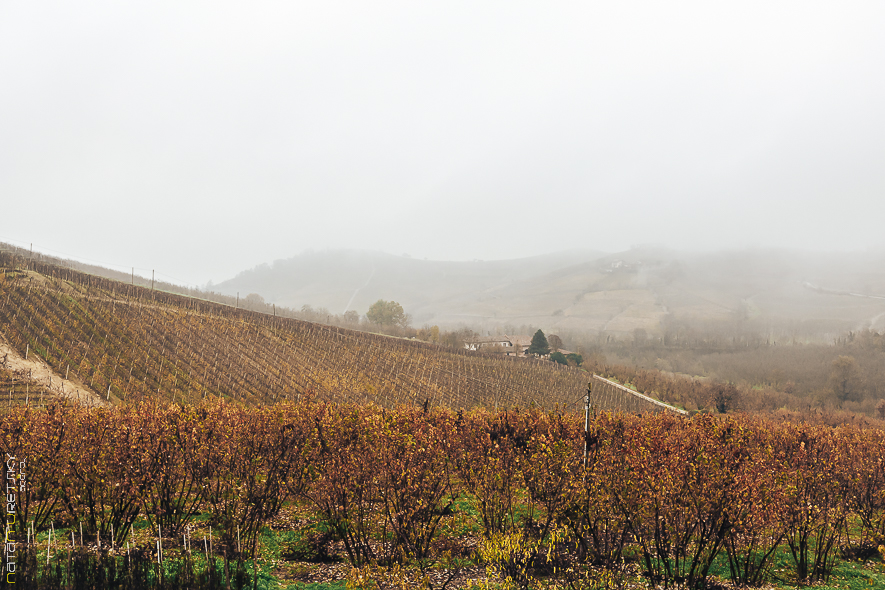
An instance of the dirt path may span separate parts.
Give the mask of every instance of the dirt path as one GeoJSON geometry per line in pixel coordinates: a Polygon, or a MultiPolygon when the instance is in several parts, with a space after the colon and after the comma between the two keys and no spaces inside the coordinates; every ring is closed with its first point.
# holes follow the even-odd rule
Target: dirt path
{"type": "Polygon", "coordinates": [[[55,374],[49,366],[38,357],[31,355],[27,360],[5,342],[0,341],[0,362],[5,358],[7,369],[14,371],[29,374],[32,381],[44,386],[61,397],[74,401],[84,406],[109,406],[107,402],[90,390],[55,374]]]}

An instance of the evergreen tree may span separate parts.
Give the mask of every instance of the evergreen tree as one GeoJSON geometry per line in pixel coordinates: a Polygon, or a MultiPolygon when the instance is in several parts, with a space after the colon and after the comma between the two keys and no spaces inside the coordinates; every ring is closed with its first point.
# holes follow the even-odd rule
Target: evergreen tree
{"type": "Polygon", "coordinates": [[[532,341],[526,352],[528,354],[533,354],[538,356],[542,356],[546,355],[551,351],[547,340],[542,330],[539,329],[532,337],[532,341]]]}

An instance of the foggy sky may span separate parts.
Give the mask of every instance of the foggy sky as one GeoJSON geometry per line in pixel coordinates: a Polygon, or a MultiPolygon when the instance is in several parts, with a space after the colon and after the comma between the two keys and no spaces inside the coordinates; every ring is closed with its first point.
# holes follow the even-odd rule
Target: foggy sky
{"type": "Polygon", "coordinates": [[[879,2],[611,2],[607,3],[475,2],[4,2],[0,3],[0,239],[36,249],[200,284],[312,248],[363,248],[434,259],[510,259],[573,247],[617,252],[638,244],[710,250],[763,246],[836,250],[883,248],[885,241],[885,4],[879,2]]]}

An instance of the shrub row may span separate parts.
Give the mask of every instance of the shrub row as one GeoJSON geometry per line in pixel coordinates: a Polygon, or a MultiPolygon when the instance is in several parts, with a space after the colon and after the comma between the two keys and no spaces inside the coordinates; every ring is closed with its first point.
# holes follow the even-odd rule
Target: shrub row
{"type": "Polygon", "coordinates": [[[726,559],[734,583],[757,585],[766,580],[776,548],[791,554],[797,580],[812,582],[828,578],[840,546],[874,546],[885,541],[885,435],[881,430],[777,422],[737,416],[634,416],[603,414],[592,416],[585,436],[582,416],[525,412],[461,412],[413,407],[342,406],[307,402],[255,408],[219,403],[200,406],[144,405],[111,409],[15,408],[0,416],[0,442],[8,455],[26,461],[27,491],[18,497],[16,534],[23,539],[25,522],[38,529],[81,522],[86,536],[122,545],[140,513],[170,537],[179,536],[199,513],[207,513],[219,538],[214,547],[226,557],[255,558],[259,531],[289,500],[309,503],[356,566],[432,558],[443,527],[465,501],[487,548],[511,546],[511,550],[485,551],[486,560],[518,585],[554,565],[561,574],[589,568],[616,570],[630,558],[653,583],[702,585],[716,559],[726,559]]]}

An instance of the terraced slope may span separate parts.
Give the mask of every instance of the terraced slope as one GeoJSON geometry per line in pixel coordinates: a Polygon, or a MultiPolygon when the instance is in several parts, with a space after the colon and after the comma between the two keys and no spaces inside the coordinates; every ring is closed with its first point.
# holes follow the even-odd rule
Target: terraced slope
{"type": "Polygon", "coordinates": [[[32,263],[29,270],[14,269],[12,259],[0,256],[0,335],[15,351],[38,355],[58,375],[86,388],[113,404],[151,396],[179,402],[192,402],[208,397],[221,397],[249,404],[260,404],[309,395],[334,401],[374,402],[386,406],[409,403],[465,408],[477,405],[507,407],[536,405],[547,408],[573,404],[585,392],[588,376],[585,372],[544,361],[517,359],[443,349],[436,346],[234,309],[226,306],[113,281],[48,264],[32,263]]]}

